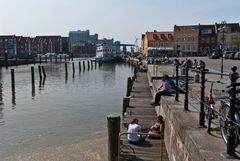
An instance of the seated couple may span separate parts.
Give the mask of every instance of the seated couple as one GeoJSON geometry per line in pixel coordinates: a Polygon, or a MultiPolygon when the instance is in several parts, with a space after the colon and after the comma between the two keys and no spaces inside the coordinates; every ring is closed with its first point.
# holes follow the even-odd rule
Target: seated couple
{"type": "Polygon", "coordinates": [[[168,75],[164,75],[162,78],[162,82],[155,96],[154,102],[152,103],[151,104],[151,105],[156,106],[160,105],[159,103],[162,95],[166,95],[170,96],[173,91],[175,91],[176,86],[174,81],[170,79],[168,75]]]}
{"type": "Polygon", "coordinates": [[[141,127],[138,123],[138,119],[136,118],[133,119],[130,123],[128,127],[128,132],[135,133],[139,132],[146,133],[148,134],[139,134],[141,135],[135,134],[128,134],[127,137],[128,142],[134,144],[143,143],[148,135],[149,138],[160,138],[164,133],[164,123],[163,118],[160,114],[157,119],[158,119],[156,123],[148,129],[141,129],[141,127]]]}

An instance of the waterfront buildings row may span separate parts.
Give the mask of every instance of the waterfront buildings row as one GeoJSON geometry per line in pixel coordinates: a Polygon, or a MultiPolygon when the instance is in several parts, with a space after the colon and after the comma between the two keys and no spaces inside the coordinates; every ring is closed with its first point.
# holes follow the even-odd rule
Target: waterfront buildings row
{"type": "Polygon", "coordinates": [[[199,56],[206,55],[214,51],[219,51],[220,49],[229,50],[240,50],[240,28],[239,23],[222,23],[220,24],[216,23],[212,25],[194,25],[182,26],[174,25],[173,31],[167,32],[160,32],[156,31],[150,32],[146,32],[142,37],[142,41],[141,52],[146,56],[150,56],[167,54],[168,56],[183,55],[199,56]]]}
{"type": "Polygon", "coordinates": [[[0,38],[0,58],[6,58],[4,57],[11,58],[32,58],[36,56],[38,55],[36,54],[56,53],[68,53],[68,37],[54,36],[37,36],[33,38],[29,37],[20,36],[12,35],[1,35],[0,38]]]}
{"type": "Polygon", "coordinates": [[[76,31],[70,31],[68,37],[63,37],[58,35],[52,36],[44,36],[28,37],[12,35],[0,35],[0,59],[9,58],[31,58],[35,57],[39,54],[43,55],[47,53],[72,53],[74,57],[92,57],[96,55],[96,45],[99,43],[115,43],[113,39],[98,39],[98,34],[91,35],[89,30],[84,31],[78,30],[76,31]]]}

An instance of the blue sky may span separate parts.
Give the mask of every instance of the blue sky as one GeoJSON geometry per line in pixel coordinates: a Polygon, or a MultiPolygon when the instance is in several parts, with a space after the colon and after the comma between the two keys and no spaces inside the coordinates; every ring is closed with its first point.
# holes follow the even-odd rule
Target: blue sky
{"type": "Polygon", "coordinates": [[[211,24],[225,20],[228,22],[239,22],[240,14],[240,0],[0,0],[0,35],[13,34],[26,36],[49,35],[58,35],[67,36],[69,31],[74,30],[84,30],[89,29],[91,34],[98,33],[100,38],[114,38],[115,40],[119,40],[123,43],[134,43],[136,37],[140,38],[146,31],[151,31],[155,30],[160,31],[172,31],[174,24],[181,25],[206,24],[211,24]]]}

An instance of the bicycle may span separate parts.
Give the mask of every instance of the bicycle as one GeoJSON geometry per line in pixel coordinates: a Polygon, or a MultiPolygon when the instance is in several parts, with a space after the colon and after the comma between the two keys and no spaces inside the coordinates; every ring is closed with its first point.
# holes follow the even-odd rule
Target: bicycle
{"type": "MultiPolygon", "coordinates": [[[[234,132],[235,138],[234,145],[233,145],[235,149],[237,147],[240,141],[240,98],[238,95],[239,92],[240,94],[240,89],[238,89],[234,92],[236,93],[235,108],[236,109],[234,113],[234,120],[231,120],[230,117],[230,97],[224,97],[220,98],[221,106],[219,111],[220,113],[220,129],[222,137],[225,143],[227,144],[228,140],[228,137],[229,129],[232,128],[234,132]]],[[[227,87],[227,91],[230,95],[230,90],[233,86],[231,85],[227,87]]],[[[235,83],[235,86],[240,86],[240,83],[235,83]]]]}
{"type": "MultiPolygon", "coordinates": [[[[206,115],[206,117],[208,125],[207,127],[207,131],[210,135],[211,130],[211,126],[212,122],[213,119],[218,118],[218,115],[216,113],[215,106],[214,108],[215,102],[213,98],[213,85],[214,83],[218,83],[225,84],[219,81],[208,81],[212,83],[211,84],[208,96],[207,97],[207,102],[206,100],[207,104],[205,106],[206,112],[207,110],[206,115]]],[[[220,91],[224,93],[226,91],[222,90],[220,91]]]]}

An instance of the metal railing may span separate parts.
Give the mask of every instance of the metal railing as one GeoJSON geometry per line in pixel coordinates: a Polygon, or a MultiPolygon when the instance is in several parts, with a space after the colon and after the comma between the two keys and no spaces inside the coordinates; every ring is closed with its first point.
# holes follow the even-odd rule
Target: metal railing
{"type": "MultiPolygon", "coordinates": [[[[184,110],[188,110],[188,105],[190,105],[194,108],[199,112],[199,127],[206,127],[205,124],[205,117],[207,114],[205,111],[206,107],[209,111],[209,108],[212,108],[211,103],[210,105],[205,102],[205,78],[206,74],[210,74],[217,75],[226,76],[230,77],[231,83],[231,88],[229,94],[230,101],[229,116],[224,116],[218,111],[214,109],[212,109],[219,117],[221,119],[225,122],[226,121],[228,121],[230,127],[240,128],[240,123],[235,120],[235,116],[234,115],[236,112],[236,92],[237,94],[236,86],[240,83],[236,83],[236,82],[239,77],[239,76],[237,72],[236,73],[237,67],[232,67],[232,71],[230,74],[226,74],[218,72],[212,72],[205,68],[205,63],[202,61],[200,61],[200,65],[197,68],[192,70],[201,74],[201,84],[200,89],[201,87],[200,100],[194,97],[194,99],[199,101],[200,103],[200,108],[196,107],[190,103],[188,101],[188,79],[189,81],[188,74],[188,70],[191,69],[191,64],[186,63],[185,66],[182,66],[179,61],[180,60],[175,59],[174,64],[176,68],[176,84],[175,97],[175,101],[179,101],[179,89],[183,90],[185,94],[184,106],[184,110]],[[185,68],[185,90],[180,87],[179,84],[179,77],[178,72],[179,68],[185,68]]],[[[226,153],[226,157],[231,158],[232,158],[236,157],[235,150],[236,146],[234,146],[235,138],[240,136],[236,136],[236,132],[234,132],[234,128],[228,128],[227,147],[226,153]]]]}

